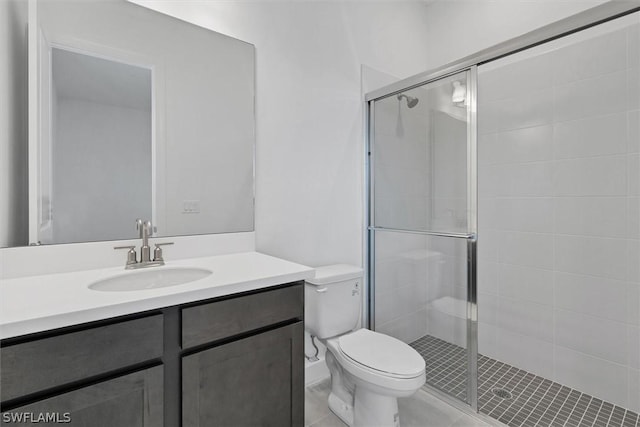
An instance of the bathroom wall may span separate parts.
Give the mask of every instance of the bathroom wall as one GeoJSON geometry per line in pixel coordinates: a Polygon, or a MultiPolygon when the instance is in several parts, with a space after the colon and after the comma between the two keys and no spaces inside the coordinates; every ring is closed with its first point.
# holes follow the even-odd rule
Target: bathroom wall
{"type": "Polygon", "coordinates": [[[258,250],[305,264],[316,266],[340,262],[362,265],[362,246],[364,170],[363,143],[363,104],[361,96],[361,64],[400,78],[420,72],[428,66],[425,50],[426,25],[425,6],[417,2],[296,2],[233,2],[139,1],[139,3],[255,44],[257,57],[256,241],[258,250]]]}
{"type": "Polygon", "coordinates": [[[435,68],[494,45],[603,3],[608,0],[569,0],[565,1],[549,0],[437,0],[429,5],[426,19],[427,37],[426,42],[428,69],[435,68]]]}
{"type": "Polygon", "coordinates": [[[640,410],[640,191],[640,127],[639,123],[640,93],[640,20],[637,14],[480,67],[478,105],[479,141],[479,316],[480,352],[635,411],[640,410]]]}
{"type": "Polygon", "coordinates": [[[0,0],[0,94],[0,112],[0,185],[0,247],[23,245],[28,243],[27,156],[27,123],[26,119],[27,103],[27,59],[26,55],[27,37],[26,31],[27,13],[27,2],[19,0],[0,0]]]}

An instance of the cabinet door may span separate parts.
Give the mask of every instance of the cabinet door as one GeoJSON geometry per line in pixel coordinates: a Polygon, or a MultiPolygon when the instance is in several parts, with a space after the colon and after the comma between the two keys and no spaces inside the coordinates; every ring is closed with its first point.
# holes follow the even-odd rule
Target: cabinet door
{"type": "Polygon", "coordinates": [[[71,391],[2,413],[2,424],[28,426],[57,425],[62,422],[66,425],[77,427],[158,427],[163,425],[163,366],[158,366],[71,391]]]}
{"type": "Polygon", "coordinates": [[[183,427],[228,426],[272,426],[276,427],[299,426],[304,425],[304,383],[303,322],[298,322],[290,325],[196,353],[183,358],[183,427]]]}

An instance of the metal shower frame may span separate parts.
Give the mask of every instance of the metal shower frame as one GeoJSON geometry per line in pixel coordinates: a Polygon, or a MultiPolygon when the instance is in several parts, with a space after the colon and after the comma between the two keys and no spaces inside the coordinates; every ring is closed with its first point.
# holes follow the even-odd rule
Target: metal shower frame
{"type": "Polygon", "coordinates": [[[367,201],[365,210],[366,238],[365,259],[368,282],[367,291],[367,320],[369,328],[375,330],[375,231],[399,232],[462,239],[467,241],[467,403],[428,385],[429,390],[453,405],[466,412],[471,412],[495,423],[494,419],[479,413],[477,389],[478,371],[477,365],[478,349],[477,258],[477,76],[479,66],[510,55],[589,28],[608,21],[640,11],[640,0],[613,0],[556,22],[443,66],[402,80],[365,94],[366,112],[366,151],[365,180],[367,201]],[[467,195],[467,233],[449,233],[433,231],[412,231],[375,227],[374,218],[373,148],[375,117],[375,102],[411,89],[463,72],[467,73],[468,93],[470,97],[467,118],[467,176],[468,180],[467,195]]]}

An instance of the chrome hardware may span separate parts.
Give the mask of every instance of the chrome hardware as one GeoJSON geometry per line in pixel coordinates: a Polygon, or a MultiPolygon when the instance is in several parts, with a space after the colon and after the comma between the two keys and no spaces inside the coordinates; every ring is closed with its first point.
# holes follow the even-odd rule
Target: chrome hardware
{"type": "Polygon", "coordinates": [[[163,262],[163,254],[161,246],[171,245],[175,244],[172,242],[167,242],[163,243],[155,243],[154,256],[153,262],[163,262]]]}
{"type": "Polygon", "coordinates": [[[156,266],[160,266],[165,264],[163,259],[161,246],[173,244],[173,242],[161,243],[156,243],[154,251],[154,259],[151,261],[151,250],[149,244],[149,238],[152,234],[154,230],[151,221],[144,221],[139,218],[135,220],[136,228],[139,232],[139,236],[142,240],[142,244],[140,248],[140,261],[137,261],[137,254],[134,246],[126,246],[116,247],[113,249],[129,249],[126,262],[125,269],[135,269],[156,266]]]}
{"type": "Polygon", "coordinates": [[[137,264],[137,254],[135,248],[135,246],[131,245],[133,246],[122,246],[114,247],[115,250],[128,249],[127,255],[126,268],[128,268],[132,265],[137,264]]]}
{"type": "Polygon", "coordinates": [[[325,287],[321,288],[316,289],[316,292],[319,293],[323,293],[327,292],[328,289],[325,287]]]}
{"type": "MultiPolygon", "coordinates": [[[[142,245],[140,249],[141,255],[140,263],[147,263],[151,261],[151,253],[148,239],[152,232],[152,225],[150,221],[145,221],[140,227],[140,233],[142,240],[142,245]]],[[[136,220],[136,226],[138,227],[139,223],[137,222],[140,220],[136,220]]]]}

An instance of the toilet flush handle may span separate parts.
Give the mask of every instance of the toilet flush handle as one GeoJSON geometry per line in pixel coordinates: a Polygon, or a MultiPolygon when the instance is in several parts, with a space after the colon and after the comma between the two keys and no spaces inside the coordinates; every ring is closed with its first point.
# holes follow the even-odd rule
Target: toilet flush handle
{"type": "Polygon", "coordinates": [[[323,293],[327,292],[327,287],[322,287],[324,288],[317,288],[316,291],[318,293],[323,293]]]}

